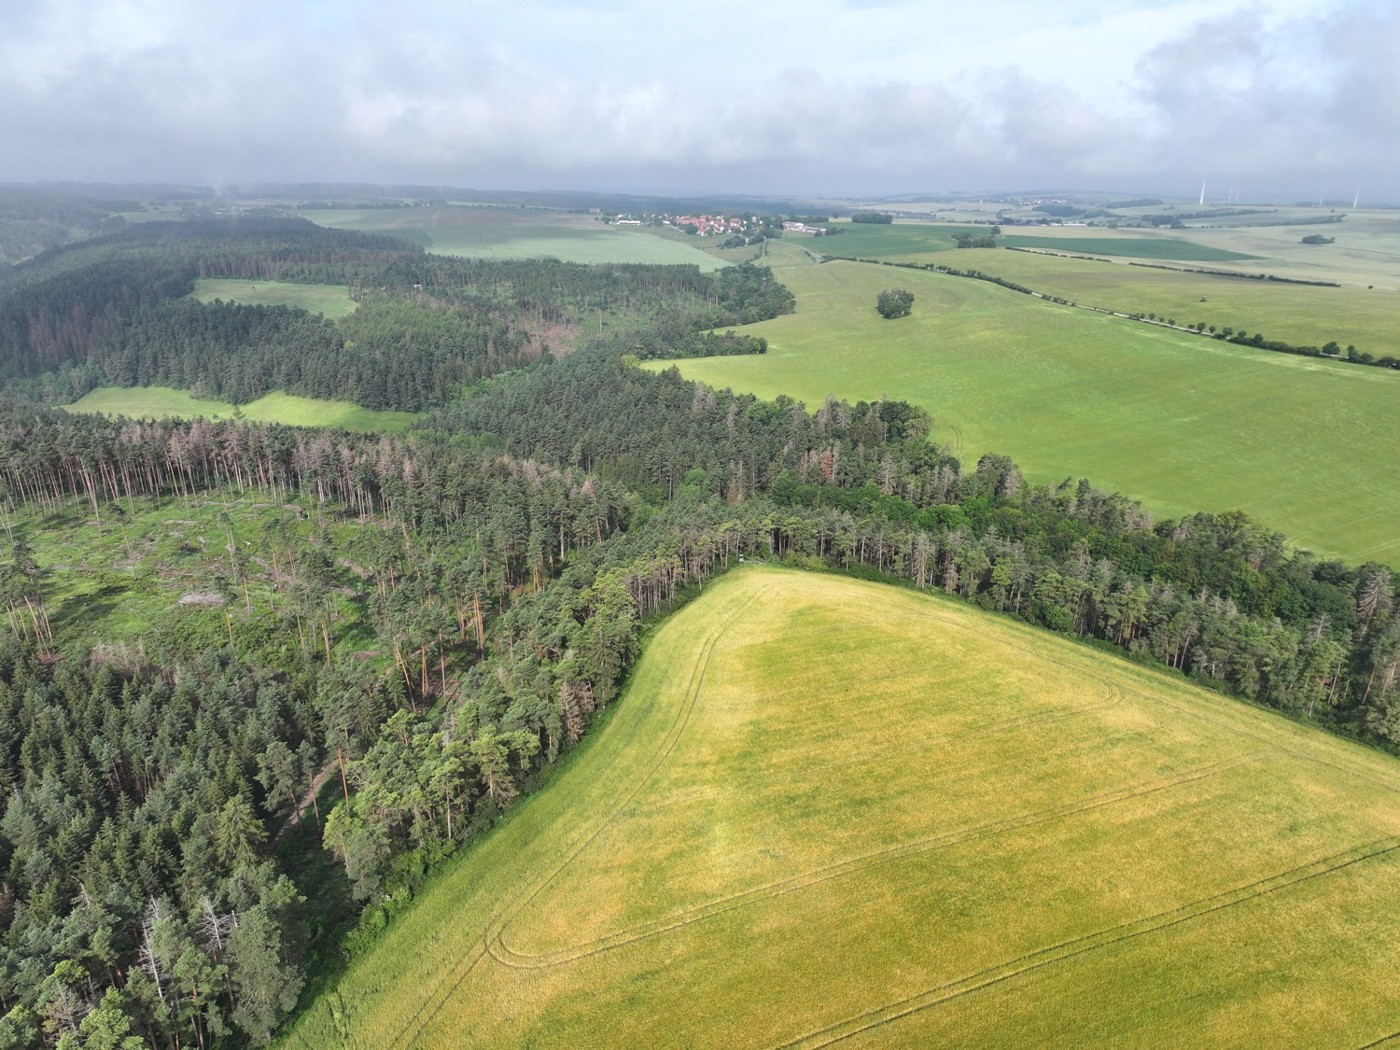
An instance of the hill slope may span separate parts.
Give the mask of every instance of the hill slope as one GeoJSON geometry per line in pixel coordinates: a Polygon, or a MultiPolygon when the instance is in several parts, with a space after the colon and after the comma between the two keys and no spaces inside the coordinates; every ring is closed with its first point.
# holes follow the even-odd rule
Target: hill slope
{"type": "Polygon", "coordinates": [[[1360,1046],[1400,1030],[1400,975],[1384,963],[1399,948],[1400,770],[1391,760],[1029,629],[921,594],[837,578],[753,567],[728,574],[653,634],[622,704],[557,779],[448,870],[286,1038],[287,1046],[818,1046],[852,1036],[862,1045],[1311,1045],[1360,1046]]]}

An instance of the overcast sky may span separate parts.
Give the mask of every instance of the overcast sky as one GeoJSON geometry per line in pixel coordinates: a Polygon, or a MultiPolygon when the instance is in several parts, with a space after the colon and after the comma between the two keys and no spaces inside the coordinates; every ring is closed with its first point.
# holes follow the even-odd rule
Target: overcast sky
{"type": "Polygon", "coordinates": [[[1400,2],[1313,0],[983,0],[784,0],[657,4],[635,0],[474,2],[94,0],[3,0],[0,4],[0,180],[167,181],[214,185],[267,181],[409,182],[484,188],[596,188],[629,192],[851,194],[1062,187],[1195,196],[1204,177],[1210,198],[1309,199],[1320,196],[1400,201],[1400,2]]]}

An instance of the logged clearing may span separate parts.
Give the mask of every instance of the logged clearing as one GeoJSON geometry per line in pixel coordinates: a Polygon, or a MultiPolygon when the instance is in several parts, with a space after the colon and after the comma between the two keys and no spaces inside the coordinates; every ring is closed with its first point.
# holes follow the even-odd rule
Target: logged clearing
{"type": "Polygon", "coordinates": [[[786,393],[815,410],[829,394],[848,399],[902,398],[931,411],[937,440],[948,443],[969,467],[985,452],[1010,455],[1032,481],[1051,483],[1085,476],[1098,487],[1136,497],[1160,517],[1240,508],[1303,547],[1358,563],[1374,559],[1400,568],[1400,459],[1400,374],[1389,370],[1257,350],[1038,300],[982,281],[864,264],[835,262],[774,270],[797,297],[797,313],[744,328],[769,340],[767,354],[680,361],[685,377],[770,398],[786,393]],[[891,285],[909,288],[917,295],[911,317],[885,322],[874,309],[876,294],[891,285]]]}
{"type": "Polygon", "coordinates": [[[318,313],[333,321],[354,312],[358,305],[350,296],[350,287],[343,285],[309,284],[227,278],[206,278],[196,280],[192,298],[208,303],[218,300],[252,305],[289,306],[302,308],[313,314],[318,313]]]}
{"type": "MultiPolygon", "coordinates": [[[[307,636],[290,626],[296,612],[286,592],[292,578],[277,567],[295,551],[311,544],[318,529],[325,529],[334,549],[343,550],[363,528],[359,523],[316,518],[298,505],[216,490],[197,500],[128,501],[118,510],[104,508],[99,523],[83,508],[40,511],[29,505],[8,516],[10,533],[28,543],[42,572],[45,603],[58,644],[78,647],[142,646],[148,652],[211,650],[233,644],[238,652],[278,653],[290,666],[308,643],[307,636]]],[[[335,641],[351,651],[365,652],[378,646],[352,570],[337,564],[335,588],[326,597],[335,604],[335,641]]]]}
{"type": "Polygon", "coordinates": [[[190,419],[201,417],[217,421],[238,418],[260,423],[279,423],[290,426],[333,427],[362,432],[402,432],[419,417],[419,413],[364,408],[347,401],[309,398],[275,391],[243,406],[215,400],[197,398],[188,392],[166,387],[102,387],[93,390],[77,401],[64,407],[65,411],[80,413],[101,413],[141,419],[177,418],[190,419]]]}
{"type": "Polygon", "coordinates": [[[653,634],[620,706],[556,778],[442,874],[286,1036],[286,1047],[818,1047],[846,1039],[857,1046],[1362,1046],[1400,1030],[1400,912],[1400,769],[1394,760],[1061,639],[934,596],[829,576],[749,566],[725,576],[653,634]]]}
{"type": "Polygon", "coordinates": [[[483,258],[554,258],[565,262],[606,263],[691,264],[708,273],[727,264],[680,235],[668,236],[649,229],[606,224],[591,216],[526,209],[461,205],[431,207],[330,210],[306,210],[299,215],[319,225],[401,237],[435,254],[483,258]]]}

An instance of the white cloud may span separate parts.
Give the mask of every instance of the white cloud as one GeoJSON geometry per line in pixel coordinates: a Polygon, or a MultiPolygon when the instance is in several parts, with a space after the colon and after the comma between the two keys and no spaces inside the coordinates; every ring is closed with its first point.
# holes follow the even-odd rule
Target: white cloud
{"type": "Polygon", "coordinates": [[[206,181],[375,179],[485,185],[598,185],[750,191],[864,191],[1070,184],[1152,189],[1191,185],[1205,171],[1279,193],[1342,171],[1354,172],[1376,193],[1399,199],[1400,97],[1393,54],[1400,35],[1400,13],[1355,2],[1318,5],[1294,0],[1223,8],[1194,0],[971,4],[794,2],[753,5],[731,0],[679,7],[624,0],[590,5],[315,3],[287,9],[259,0],[235,8],[173,0],[49,0],[0,14],[0,178],[180,179],[206,181]]]}

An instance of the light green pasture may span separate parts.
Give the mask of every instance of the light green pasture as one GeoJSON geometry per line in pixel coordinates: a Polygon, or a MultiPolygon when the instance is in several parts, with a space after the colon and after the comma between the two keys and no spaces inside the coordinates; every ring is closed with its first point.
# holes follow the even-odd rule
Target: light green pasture
{"type": "Polygon", "coordinates": [[[350,298],[350,287],[341,285],[303,284],[269,281],[253,281],[242,279],[211,278],[197,280],[192,298],[207,303],[217,300],[255,305],[286,306],[300,307],[314,314],[319,313],[333,321],[354,312],[358,304],[350,298]]]}
{"type": "Polygon", "coordinates": [[[1247,331],[1302,346],[1321,346],[1335,340],[1343,350],[1349,343],[1376,356],[1400,355],[1400,288],[1322,287],[1206,275],[1082,259],[985,249],[964,251],[968,266],[1083,305],[1099,306],[1125,313],[1154,313],[1183,325],[1201,323],[1247,331]]]}
{"type": "Polygon", "coordinates": [[[404,430],[418,418],[417,413],[368,409],[346,401],[307,398],[275,391],[240,407],[221,401],[196,398],[188,392],[165,387],[101,387],[90,392],[78,401],[64,407],[67,411],[81,413],[101,413],[139,418],[205,418],[216,420],[239,418],[254,422],[310,427],[334,427],[363,432],[380,431],[396,432],[404,430]]]}
{"type": "MultiPolygon", "coordinates": [[[[968,257],[974,249],[957,250],[956,254],[927,260],[930,253],[940,253],[956,248],[956,233],[986,234],[990,226],[969,224],[952,225],[901,221],[886,225],[842,222],[830,225],[836,233],[812,239],[811,247],[820,253],[855,258],[889,259],[895,261],[933,261],[963,269],[973,267],[968,257]]],[[[1004,227],[1002,241],[1007,244],[1064,251],[1158,260],[1213,262],[1248,258],[1234,251],[1198,243],[1180,236],[1154,232],[1080,228],[1034,228],[1033,232],[1023,232],[1017,227],[1004,227]]]]}
{"type": "Polygon", "coordinates": [[[1250,260],[1250,256],[1225,249],[1207,246],[1178,237],[1134,231],[1132,236],[1107,230],[1080,230],[1070,234],[1062,230],[1032,234],[1012,232],[1003,237],[1008,246],[1052,249],[1080,253],[1161,261],[1188,262],[1239,262],[1250,260]]]}
{"type": "Polygon", "coordinates": [[[726,265],[697,246],[648,228],[624,227],[602,223],[596,217],[559,212],[472,206],[442,206],[404,209],[310,210],[299,214],[320,225],[404,237],[436,254],[489,258],[551,258],[580,263],[626,263],[693,264],[708,272],[726,265]]]}
{"type": "MultiPolygon", "coordinates": [[[[821,237],[787,234],[783,240],[809,247],[817,253],[855,258],[887,258],[910,259],[953,250],[956,244],[953,235],[958,232],[987,233],[989,228],[970,225],[951,225],[901,221],[887,225],[883,224],[840,222],[829,224],[829,228],[837,232],[821,237]]],[[[949,265],[955,265],[951,256],[936,261],[949,265]]]]}
{"type": "Polygon", "coordinates": [[[984,282],[919,271],[835,262],[775,271],[798,297],[797,313],[746,328],[770,341],[766,355],[689,360],[678,363],[686,377],[770,397],[788,393],[815,410],[829,393],[847,399],[901,398],[927,407],[935,418],[937,439],[950,443],[969,465],[987,451],[1011,455],[1035,481],[1053,483],[1075,476],[1140,499],[1159,516],[1177,516],[1199,510],[1242,509],[1304,547],[1357,562],[1374,559],[1400,567],[1400,401],[1400,376],[1391,371],[1258,351],[1034,299],[984,282]],[[873,309],[878,291],[889,286],[906,286],[917,295],[912,317],[886,322],[873,309]]]}
{"type": "Polygon", "coordinates": [[[430,885],[373,948],[312,1004],[281,1045],[300,1048],[634,1047],[1005,1046],[1363,1046],[1400,1029],[1400,974],[1390,962],[1400,948],[1400,769],[1393,760],[1032,629],[927,595],[839,578],[752,567],[728,574],[654,633],[617,710],[561,774],[430,885]]]}
{"type": "Polygon", "coordinates": [[[1250,272],[1265,272],[1311,280],[1329,280],[1350,286],[1400,293],[1400,209],[1348,212],[1340,223],[1305,225],[1188,230],[1190,238],[1201,243],[1256,255],[1263,260],[1257,263],[1227,264],[1221,268],[1250,272]],[[1332,245],[1304,245],[1300,238],[1314,233],[1335,239],[1332,245]]]}

